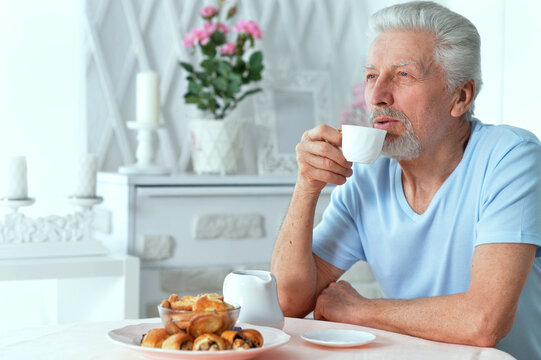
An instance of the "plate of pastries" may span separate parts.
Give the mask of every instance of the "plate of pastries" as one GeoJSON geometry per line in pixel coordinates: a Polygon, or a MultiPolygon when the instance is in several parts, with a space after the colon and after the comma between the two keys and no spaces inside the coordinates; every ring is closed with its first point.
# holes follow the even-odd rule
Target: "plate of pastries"
{"type": "Polygon", "coordinates": [[[107,335],[110,341],[116,344],[138,352],[149,359],[252,359],[265,352],[275,348],[288,342],[291,337],[279,329],[236,322],[240,313],[241,309],[238,305],[226,303],[221,295],[204,293],[194,296],[186,296],[180,297],[175,294],[171,294],[168,299],[162,300],[158,307],[161,323],[150,322],[132,325],[110,331],[107,335]]]}

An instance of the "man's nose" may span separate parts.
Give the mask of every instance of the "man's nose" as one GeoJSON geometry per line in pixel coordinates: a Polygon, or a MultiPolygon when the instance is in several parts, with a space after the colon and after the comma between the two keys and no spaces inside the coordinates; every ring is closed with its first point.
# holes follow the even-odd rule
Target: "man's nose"
{"type": "Polygon", "coordinates": [[[394,101],[392,91],[392,85],[390,79],[385,76],[381,76],[377,78],[377,79],[373,87],[371,96],[370,101],[372,105],[377,106],[388,106],[392,105],[394,101]]]}

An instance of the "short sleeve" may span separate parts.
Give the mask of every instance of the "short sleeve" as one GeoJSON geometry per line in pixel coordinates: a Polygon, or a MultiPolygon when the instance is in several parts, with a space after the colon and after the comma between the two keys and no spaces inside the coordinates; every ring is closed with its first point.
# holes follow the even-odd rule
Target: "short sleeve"
{"type": "Polygon", "coordinates": [[[362,247],[361,241],[357,227],[358,225],[355,220],[358,209],[355,201],[353,201],[355,195],[352,189],[352,178],[346,184],[337,187],[333,190],[330,203],[323,214],[322,221],[318,224],[314,230],[313,239],[313,253],[329,263],[343,270],[347,270],[359,260],[366,260],[362,247]]]}
{"type": "Polygon", "coordinates": [[[485,184],[482,194],[478,221],[476,227],[476,240],[475,245],[490,243],[515,243],[534,244],[538,246],[536,257],[541,255],[541,204],[541,146],[537,140],[527,139],[518,143],[501,156],[500,160],[487,169],[485,184]]]}

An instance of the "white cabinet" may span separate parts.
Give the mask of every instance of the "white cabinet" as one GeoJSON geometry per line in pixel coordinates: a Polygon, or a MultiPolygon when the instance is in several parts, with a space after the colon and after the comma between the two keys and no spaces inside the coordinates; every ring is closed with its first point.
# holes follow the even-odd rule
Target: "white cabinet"
{"type": "MultiPolygon", "coordinates": [[[[261,268],[269,265],[276,236],[290,201],[296,177],[228,176],[224,177],[187,175],[167,176],[130,176],[108,173],[100,173],[98,179],[98,194],[104,197],[104,204],[96,209],[97,223],[102,230],[95,235],[112,251],[127,253],[141,257],[141,302],[142,316],[155,316],[154,305],[172,292],[221,291],[221,282],[228,271],[238,267],[261,268]]],[[[329,201],[331,188],[327,187],[322,193],[315,216],[320,216],[329,201]]]]}

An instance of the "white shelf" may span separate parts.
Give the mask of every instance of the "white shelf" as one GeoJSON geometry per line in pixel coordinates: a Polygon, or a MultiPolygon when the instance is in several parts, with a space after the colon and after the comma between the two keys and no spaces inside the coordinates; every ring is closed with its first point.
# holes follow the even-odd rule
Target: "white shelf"
{"type": "Polygon", "coordinates": [[[131,274],[126,274],[126,262],[138,262],[138,258],[127,255],[108,255],[106,256],[83,256],[22,259],[2,260],[0,263],[0,281],[12,281],[46,279],[56,279],[94,277],[117,276],[128,276],[131,274]]]}

